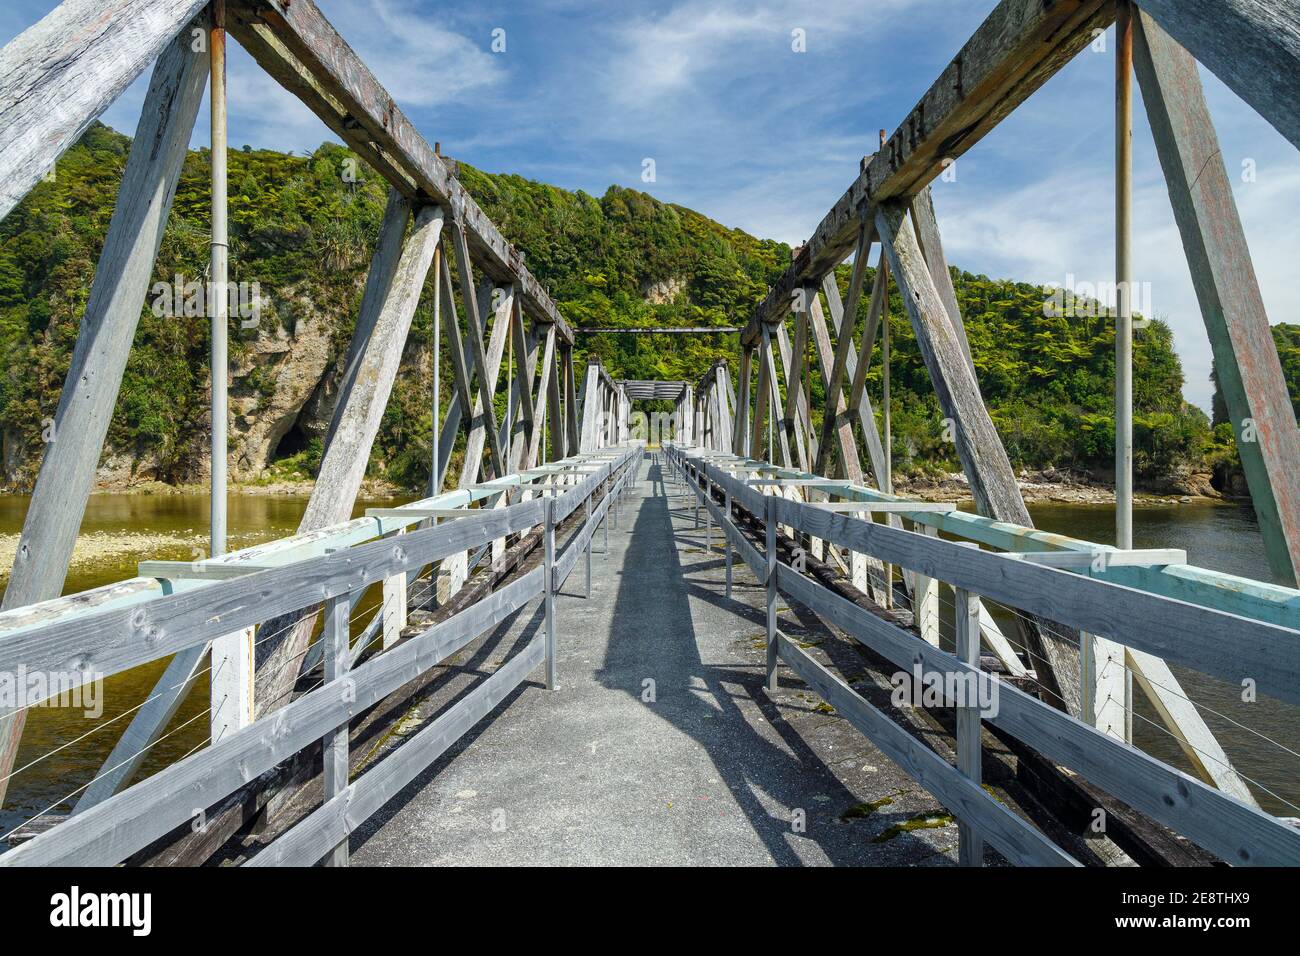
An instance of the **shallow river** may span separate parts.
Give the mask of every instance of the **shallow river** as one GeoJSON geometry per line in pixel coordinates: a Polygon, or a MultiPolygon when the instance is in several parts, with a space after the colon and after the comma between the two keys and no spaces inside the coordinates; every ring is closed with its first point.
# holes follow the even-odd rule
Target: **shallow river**
{"type": "MultiPolygon", "coordinates": [[[[0,819],[0,836],[34,813],[51,808],[53,813],[67,813],[76,789],[94,776],[135,709],[155,684],[165,661],[108,679],[105,686],[102,717],[89,722],[78,708],[34,708],[30,713],[17,766],[0,819]]],[[[84,546],[68,577],[65,592],[77,591],[133,576],[141,557],[190,560],[201,555],[206,540],[207,498],[200,495],[99,495],[92,497],[81,532],[84,546]]],[[[1284,815],[1300,817],[1300,767],[1300,757],[1279,747],[1300,750],[1300,711],[1263,698],[1252,704],[1242,703],[1239,689],[1178,669],[1184,687],[1267,809],[1284,815]]],[[[1138,507],[1135,516],[1135,547],[1183,547],[1191,563],[1259,579],[1269,576],[1258,529],[1250,506],[1202,503],[1138,507]]],[[[292,533],[307,502],[304,497],[232,496],[229,517],[231,550],[292,533]]],[[[207,687],[196,687],[162,739],[151,749],[143,769],[146,774],[202,746],[207,740],[206,711],[207,687]]],[[[1041,528],[1103,543],[1113,542],[1113,513],[1109,505],[1041,504],[1029,507],[1035,522],[1041,528]]],[[[1134,728],[1136,745],[1188,770],[1187,763],[1139,691],[1134,728]]],[[[9,568],[27,500],[20,496],[0,496],[0,565],[9,568]]],[[[360,502],[356,514],[376,502],[360,502]]]]}

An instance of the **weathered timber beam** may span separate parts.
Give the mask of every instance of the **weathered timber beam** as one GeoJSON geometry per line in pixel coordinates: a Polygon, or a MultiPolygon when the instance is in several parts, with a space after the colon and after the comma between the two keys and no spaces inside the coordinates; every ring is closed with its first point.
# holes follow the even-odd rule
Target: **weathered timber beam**
{"type": "MultiPolygon", "coordinates": [[[[843,416],[842,396],[826,392],[828,406],[823,413],[838,419],[836,430],[841,464],[846,476],[858,475],[855,484],[862,481],[861,462],[850,421],[843,416]]],[[[810,324],[819,368],[824,382],[829,382],[834,359],[825,316],[815,288],[806,288],[804,294],[808,297],[810,324]]],[[[828,274],[823,282],[832,322],[842,336],[846,319],[833,272],[828,274]]],[[[879,441],[869,403],[865,403],[860,413],[874,469],[879,459],[874,450],[879,441]]],[[[850,375],[854,374],[856,357],[851,343],[845,369],[850,375]]]]}
{"type": "MultiPolygon", "coordinates": [[[[952,421],[957,452],[981,515],[1026,526],[1033,526],[1004,448],[983,401],[977,381],[963,353],[945,307],[920,250],[905,204],[895,201],[879,206],[876,215],[877,229],[894,278],[900,288],[916,338],[944,415],[952,421]]],[[[1039,677],[1058,694],[1068,713],[1076,716],[1081,712],[1077,647],[1045,637],[1034,626],[1021,630],[1032,652],[1040,659],[1039,677]]]]}
{"type": "Polygon", "coordinates": [[[733,449],[735,455],[748,455],[750,438],[749,429],[751,402],[751,382],[753,351],[752,346],[742,346],[739,375],[740,379],[736,405],[736,416],[733,449]]]}
{"type": "MultiPolygon", "coordinates": [[[[207,5],[207,0],[67,0],[0,49],[0,219],[4,218],[86,129],[207,5]]],[[[196,55],[185,42],[185,53],[206,59],[206,53],[196,55]]]]}
{"type": "Polygon", "coordinates": [[[1214,126],[1206,104],[1196,63],[1145,11],[1136,23],[1134,64],[1215,361],[1216,374],[1222,388],[1273,573],[1288,585],[1296,582],[1300,570],[1300,434],[1214,126]]]}
{"type": "MultiPolygon", "coordinates": [[[[464,307],[470,352],[481,373],[477,376],[478,397],[475,428],[478,428],[477,415],[482,415],[495,475],[500,478],[508,473],[497,427],[494,397],[497,370],[492,370],[491,381],[485,373],[488,368],[478,304],[474,294],[473,275],[467,232],[461,222],[456,222],[451,231],[451,240],[456,260],[464,307]]],[[[509,312],[503,316],[498,313],[498,323],[504,319],[508,333],[509,312]]],[[[493,336],[495,340],[498,331],[494,323],[493,336]]],[[[501,340],[504,347],[505,336],[501,340]]]]}
{"type": "MultiPolygon", "coordinates": [[[[189,35],[183,34],[164,49],[156,64],[118,192],[115,206],[94,278],[54,420],[53,441],[47,443],[2,605],[8,609],[55,598],[61,593],[144,301],[207,78],[208,58],[191,51],[189,35]]],[[[25,721],[25,712],[17,711],[0,718],[0,805],[3,801],[25,721]]],[[[0,164],[10,159],[5,149],[0,164]]]]}
{"type": "Polygon", "coordinates": [[[375,168],[396,188],[415,198],[445,206],[465,227],[470,248],[483,273],[501,285],[514,284],[530,314],[556,325],[565,342],[573,343],[573,333],[549,295],[524,264],[522,255],[504,237],[451,172],[447,164],[420,135],[390,95],[311,0],[228,0],[230,32],[269,73],[282,81],[290,73],[313,78],[315,87],[305,82],[285,83],[322,121],[354,148],[362,147],[365,159],[377,154],[382,158],[375,168]],[[267,42],[268,34],[280,43],[267,42]]]}
{"type": "Polygon", "coordinates": [[[555,327],[549,324],[546,328],[534,403],[534,413],[537,417],[529,434],[527,452],[524,461],[524,468],[533,468],[546,453],[542,443],[544,416],[548,416],[553,430],[559,419],[558,389],[556,385],[555,356],[555,327]]]}
{"type": "MultiPolygon", "coordinates": [[[[362,313],[377,308],[377,318],[357,323],[373,325],[350,392],[339,396],[316,483],[299,526],[300,533],[346,520],[351,514],[398,369],[409,329],[443,227],[443,210],[428,205],[419,211],[396,264],[380,258],[372,261],[372,271],[391,272],[391,279],[366,286],[372,297],[362,301],[362,313]]],[[[311,612],[286,629],[294,617],[264,623],[259,631],[271,635],[284,631],[278,638],[259,639],[255,697],[257,716],[263,717],[287,701],[298,675],[301,656],[307,644],[315,617],[311,612]]],[[[375,253],[378,258],[388,246],[382,238],[375,253]]],[[[387,223],[393,229],[400,216],[387,223]]]]}
{"type": "Polygon", "coordinates": [[[668,334],[672,335],[687,334],[720,334],[735,333],[741,331],[741,327],[731,326],[687,326],[665,327],[629,327],[608,326],[604,327],[581,327],[574,329],[576,334],[615,334],[668,334]]]}
{"type": "Polygon", "coordinates": [[[780,321],[795,289],[818,282],[851,253],[861,222],[872,217],[877,203],[890,198],[910,198],[942,171],[945,165],[964,154],[1090,42],[1093,29],[1107,27],[1114,17],[1114,4],[1105,0],[1002,0],[975,32],[877,154],[829,212],[754,313],[742,334],[742,342],[755,343],[760,325],[780,321]]]}
{"type": "Polygon", "coordinates": [[[1300,3],[1295,0],[1141,0],[1142,13],[1155,20],[1166,33],[1215,74],[1265,118],[1296,147],[1300,149],[1300,3]]]}
{"type": "Polygon", "coordinates": [[[570,344],[562,349],[562,369],[564,380],[564,417],[566,456],[578,453],[580,449],[579,424],[577,409],[577,399],[573,349],[570,344]]]}
{"type": "Polygon", "coordinates": [[[918,241],[930,272],[946,308],[968,363],[973,366],[973,360],[947,260],[944,253],[931,193],[931,187],[927,186],[917,193],[911,204],[911,214],[918,241]]]}
{"type": "MultiPolygon", "coordinates": [[[[819,453],[813,471],[820,474],[827,473],[828,459],[832,448],[831,439],[833,430],[838,426],[841,430],[841,446],[852,443],[851,424],[844,418],[847,407],[841,389],[854,345],[858,305],[863,289],[869,253],[876,230],[874,224],[863,224],[857,247],[847,297],[843,304],[833,361],[829,375],[825,377],[827,407],[823,422],[819,453]]],[[[878,269],[874,278],[870,308],[867,323],[869,330],[879,319],[884,276],[883,271],[878,269]]],[[[846,453],[844,462],[845,472],[852,480],[861,481],[861,472],[855,449],[851,458],[846,453]]],[[[859,355],[859,361],[866,362],[870,357],[859,355]]],[[[849,372],[850,382],[856,377],[855,372],[849,372]]]]}

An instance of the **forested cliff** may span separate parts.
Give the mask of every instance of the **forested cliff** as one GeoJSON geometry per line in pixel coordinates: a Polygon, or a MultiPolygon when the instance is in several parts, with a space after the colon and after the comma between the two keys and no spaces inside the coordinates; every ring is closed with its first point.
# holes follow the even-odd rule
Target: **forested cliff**
{"type": "MultiPolygon", "coordinates": [[[[362,166],[353,177],[346,149],[326,143],[308,157],[244,148],[230,157],[231,280],[256,285],[256,322],[231,321],[231,469],[236,479],[252,482],[311,473],[319,454],[387,192],[381,180],[362,166]]],[[[459,177],[549,290],[571,325],[740,325],[790,260],[790,249],[633,190],[611,187],[600,198],[506,175],[490,175],[462,164],[459,177]]],[[[129,138],[96,124],[0,226],[0,481],[13,491],[29,487],[39,465],[43,436],[54,413],[129,146],[129,138]]],[[[1108,320],[1048,316],[1041,287],[953,270],[955,283],[984,396],[1016,466],[1107,470],[1112,453],[1113,333],[1108,320]]],[[[160,304],[153,290],[143,313],[100,469],[101,483],[115,486],[143,481],[198,482],[207,472],[208,321],[160,304]]],[[[1233,458],[1231,431],[1182,401],[1183,373],[1167,327],[1158,320],[1138,333],[1135,351],[1135,436],[1139,479],[1154,483],[1173,472],[1206,471],[1233,458]]],[[[371,475],[406,488],[423,484],[429,460],[432,296],[423,296],[371,462],[371,475]]],[[[902,471],[953,469],[956,459],[896,289],[890,307],[895,464],[902,471]]],[[[682,336],[579,335],[577,357],[598,356],[615,377],[696,380],[715,359],[728,358],[735,375],[736,334],[682,336]]],[[[203,282],[207,258],[207,153],[195,150],[188,156],[154,278],[169,286],[203,282]]],[[[1294,397],[1300,407],[1300,328],[1279,326],[1277,336],[1294,397]]],[[[881,358],[876,354],[867,380],[871,396],[880,396],[881,358]]],[[[445,402],[452,380],[449,362],[441,372],[445,402]]]]}

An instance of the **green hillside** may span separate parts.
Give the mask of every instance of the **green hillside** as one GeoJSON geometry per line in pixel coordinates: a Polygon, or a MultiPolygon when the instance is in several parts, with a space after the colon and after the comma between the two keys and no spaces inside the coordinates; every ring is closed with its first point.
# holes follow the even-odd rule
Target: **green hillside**
{"type": "MultiPolygon", "coordinates": [[[[353,325],[386,194],[383,181],[363,167],[359,182],[344,181],[346,149],[326,143],[308,157],[245,148],[230,155],[231,280],[257,282],[266,303],[256,329],[231,329],[234,468],[245,481],[283,472],[279,459],[309,471],[317,457],[338,370],[353,325]]],[[[573,325],[740,325],[790,260],[789,247],[724,227],[691,210],[613,186],[601,198],[461,165],[460,179],[514,244],[573,325]]],[[[129,144],[129,139],[98,124],[60,161],[54,180],[41,183],[0,225],[0,426],[3,437],[3,481],[11,489],[29,486],[39,462],[42,420],[53,416],[129,144]]],[[[953,271],[982,388],[1016,466],[1106,466],[1112,455],[1113,342],[1108,322],[1046,316],[1041,287],[953,271]]],[[[147,303],[112,424],[106,463],[137,478],[200,481],[206,471],[207,320],[155,315],[147,303]]],[[[1137,468],[1151,482],[1176,469],[1207,470],[1231,443],[1181,397],[1183,373],[1167,327],[1158,320],[1139,333],[1135,351],[1137,468]]],[[[401,374],[371,460],[372,475],[416,487],[427,476],[432,295],[426,294],[414,322],[401,374]]],[[[891,300],[894,441],[897,468],[911,470],[956,467],[953,447],[942,440],[943,423],[896,289],[891,300]]],[[[737,335],[690,336],[580,335],[577,359],[598,355],[615,377],[695,380],[718,357],[737,362],[737,335]]],[[[207,153],[189,155],[154,278],[202,278],[207,259],[207,153]]],[[[1292,336],[1288,369],[1293,382],[1300,379],[1300,356],[1292,336]]],[[[868,377],[871,396],[881,394],[879,353],[868,377]]],[[[444,400],[453,376],[444,355],[444,400]]],[[[813,382],[814,408],[821,408],[820,384],[813,382]]]]}

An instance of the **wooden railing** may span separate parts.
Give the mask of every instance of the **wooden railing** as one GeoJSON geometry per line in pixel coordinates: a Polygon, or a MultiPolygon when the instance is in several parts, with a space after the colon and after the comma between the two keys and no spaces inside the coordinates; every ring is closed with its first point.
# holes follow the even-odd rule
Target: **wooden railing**
{"type": "Polygon", "coordinates": [[[776,687],[778,660],[783,660],[845,718],[951,810],[962,826],[962,861],[978,864],[983,839],[1014,864],[1075,865],[1076,861],[980,787],[980,724],[983,720],[1233,865],[1300,865],[1300,830],[1083,722],[979,668],[978,600],[982,596],[1235,683],[1250,677],[1263,694],[1291,703],[1300,702],[1300,631],[1066,570],[875,522],[820,505],[791,500],[764,487],[762,474],[749,483],[735,474],[757,474],[762,464],[702,449],[665,446],[666,458],[727,538],[729,564],[732,548],[767,588],[768,682],[776,687]],[[957,765],[952,765],[909,734],[778,630],[775,610],[778,591],[798,601],[911,676],[942,689],[968,687],[978,691],[973,698],[944,691],[945,705],[957,707],[957,765]],[[957,591],[955,655],[840,596],[778,558],[777,529],[786,528],[952,585],[957,591]],[[743,533],[732,511],[741,508],[763,524],[767,537],[762,550],[743,533]],[[993,707],[977,707],[971,700],[996,702],[993,707]]]}
{"type": "Polygon", "coordinates": [[[113,598],[111,589],[98,589],[98,606],[77,595],[0,616],[0,669],[76,669],[105,676],[169,655],[205,647],[213,638],[324,603],[323,684],[223,739],[75,815],[0,856],[0,865],[114,865],[199,815],[205,809],[320,739],[325,747],[325,803],[253,857],[254,865],[346,863],[348,833],[395,795],[543,663],[547,687],[556,686],[554,596],[621,495],[636,478],[644,450],[640,445],[614,448],[457,492],[465,505],[516,485],[541,495],[502,507],[453,510],[445,496],[405,507],[411,515],[364,518],[280,548],[265,546],[228,556],[227,566],[252,552],[309,555],[232,579],[194,578],[172,594],[134,587],[113,598]],[[470,606],[353,668],[348,625],[351,607],[370,586],[539,526],[544,532],[544,561],[470,606]],[[354,781],[348,781],[348,725],[353,718],[501,622],[540,594],[545,602],[545,630],[459,702],[354,781]],[[555,526],[585,505],[585,521],[557,558],[555,526]],[[394,537],[359,541],[431,519],[435,524],[394,537]],[[561,487],[554,477],[574,482],[561,487]]]}

